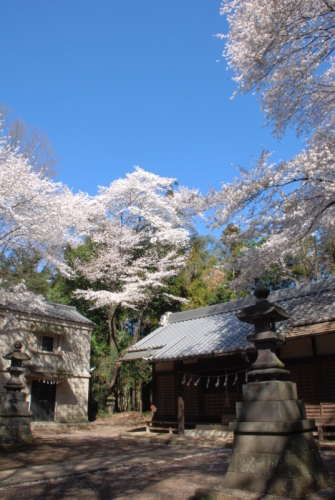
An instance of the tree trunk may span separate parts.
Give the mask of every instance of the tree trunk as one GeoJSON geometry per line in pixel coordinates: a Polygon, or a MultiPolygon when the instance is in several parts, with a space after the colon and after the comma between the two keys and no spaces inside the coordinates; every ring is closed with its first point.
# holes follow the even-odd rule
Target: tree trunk
{"type": "Polygon", "coordinates": [[[142,415],[142,382],[143,381],[139,380],[138,385],[138,395],[137,408],[140,412],[142,415]]]}
{"type": "MultiPolygon", "coordinates": [[[[115,319],[115,314],[117,307],[116,305],[113,305],[108,308],[107,313],[107,317],[108,317],[107,321],[109,333],[109,341],[111,352],[111,354],[115,348],[118,355],[118,348],[117,333],[115,319]]],[[[117,358],[115,365],[113,375],[111,379],[108,392],[110,393],[115,384],[121,366],[121,362],[117,358]]]]}
{"type": "Polygon", "coordinates": [[[134,332],[134,337],[131,343],[131,346],[140,340],[140,336],[142,323],[144,313],[148,305],[146,303],[146,305],[139,309],[137,319],[137,325],[134,332]]]}
{"type": "Polygon", "coordinates": [[[115,347],[118,350],[117,332],[116,329],[115,318],[115,314],[117,307],[118,306],[114,305],[108,308],[107,313],[107,320],[109,335],[109,342],[111,351],[111,353],[115,347]]]}
{"type": "Polygon", "coordinates": [[[115,364],[114,372],[112,378],[110,382],[109,391],[109,393],[115,384],[117,377],[118,374],[121,366],[121,363],[118,359],[115,364]]]}

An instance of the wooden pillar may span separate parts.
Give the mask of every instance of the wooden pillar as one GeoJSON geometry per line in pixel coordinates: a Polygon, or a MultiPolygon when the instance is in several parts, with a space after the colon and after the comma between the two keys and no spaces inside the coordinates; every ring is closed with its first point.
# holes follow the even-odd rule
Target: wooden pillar
{"type": "MultiPolygon", "coordinates": [[[[202,377],[198,385],[198,409],[199,421],[201,422],[203,421],[204,405],[204,387],[205,381],[202,377]]],[[[200,372],[200,376],[202,374],[201,370],[200,372]]]]}
{"type": "Polygon", "coordinates": [[[151,405],[156,405],[157,401],[157,380],[155,374],[155,365],[153,362],[152,367],[152,396],[151,405]]]}
{"type": "Polygon", "coordinates": [[[181,372],[181,363],[178,363],[177,372],[177,379],[178,383],[177,392],[177,405],[178,427],[178,435],[179,437],[184,436],[185,426],[184,402],[183,396],[183,392],[182,379],[183,375],[181,372]]]}
{"type": "Polygon", "coordinates": [[[184,401],[182,397],[180,396],[178,396],[178,436],[184,436],[185,426],[184,406],[184,401]]]}
{"type": "Polygon", "coordinates": [[[223,411],[222,407],[222,403],[221,398],[222,400],[221,393],[221,383],[222,379],[220,379],[220,382],[218,387],[218,391],[219,407],[219,413],[220,423],[222,423],[222,415],[223,411]]]}
{"type": "Polygon", "coordinates": [[[323,399],[323,387],[321,383],[320,376],[320,372],[318,360],[317,349],[316,344],[316,340],[315,335],[311,337],[313,356],[316,368],[318,391],[319,398],[321,403],[323,399]]]}

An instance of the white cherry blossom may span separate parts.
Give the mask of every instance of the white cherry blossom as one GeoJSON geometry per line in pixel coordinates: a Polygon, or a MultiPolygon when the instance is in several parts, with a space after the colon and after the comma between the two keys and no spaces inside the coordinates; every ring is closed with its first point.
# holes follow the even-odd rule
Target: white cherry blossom
{"type": "Polygon", "coordinates": [[[70,271],[64,262],[64,250],[67,243],[77,244],[82,240],[82,236],[89,230],[90,224],[87,217],[90,200],[87,195],[80,193],[75,195],[65,186],[60,183],[56,183],[36,172],[27,159],[16,150],[12,150],[7,139],[2,135],[0,139],[0,252],[5,253],[23,246],[30,246],[39,250],[42,259],[49,263],[60,271],[68,274],[70,271]]]}
{"type": "Polygon", "coordinates": [[[335,47],[335,0],[222,0],[221,14],[226,15],[229,23],[229,34],[220,36],[226,39],[224,55],[227,59],[229,67],[234,70],[235,80],[238,84],[238,91],[245,93],[251,91],[259,93],[263,108],[269,122],[273,122],[275,132],[281,136],[287,125],[296,125],[298,132],[306,132],[320,126],[333,129],[335,121],[334,108],[334,70],[335,62],[333,54],[335,47]]]}
{"type": "Polygon", "coordinates": [[[224,184],[221,191],[212,190],[209,194],[207,200],[210,207],[215,209],[212,226],[218,228],[224,227],[229,223],[233,222],[241,229],[240,233],[234,233],[231,237],[231,242],[236,239],[246,241],[250,239],[259,240],[265,236],[266,241],[262,246],[245,249],[239,260],[239,268],[243,271],[239,279],[241,283],[249,282],[267,270],[271,264],[276,263],[285,269],[288,256],[299,253],[301,246],[307,237],[315,235],[326,243],[335,237],[335,142],[332,136],[322,136],[322,141],[312,140],[306,149],[291,160],[277,163],[270,163],[271,157],[269,153],[264,152],[254,168],[250,170],[240,168],[240,177],[236,178],[234,183],[224,184]]]}
{"type": "MultiPolygon", "coordinates": [[[[164,290],[169,279],[177,274],[187,261],[187,249],[190,231],[195,215],[203,209],[204,203],[198,192],[187,188],[173,189],[175,179],[162,177],[145,171],[137,167],[134,172],[121,179],[112,182],[110,186],[101,188],[93,203],[96,224],[92,239],[96,246],[96,256],[89,262],[77,262],[77,270],[92,282],[101,281],[105,284],[106,291],[82,290],[76,293],[93,302],[93,307],[106,307],[115,310],[116,306],[121,305],[142,311],[157,293],[164,290]]],[[[172,297],[176,300],[184,300],[179,297],[172,297]]]]}

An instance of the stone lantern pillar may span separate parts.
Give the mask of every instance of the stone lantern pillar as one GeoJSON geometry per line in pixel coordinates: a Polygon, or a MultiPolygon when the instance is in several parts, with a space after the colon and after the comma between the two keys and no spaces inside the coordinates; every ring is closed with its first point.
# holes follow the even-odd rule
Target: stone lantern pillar
{"type": "Polygon", "coordinates": [[[10,374],[10,378],[5,386],[6,392],[0,392],[0,444],[6,444],[28,442],[32,442],[32,437],[30,425],[32,412],[28,410],[28,404],[26,401],[26,394],[22,392],[23,384],[20,377],[25,371],[22,362],[32,358],[26,354],[21,352],[22,346],[22,342],[16,341],[14,344],[14,349],[15,350],[2,357],[11,361],[11,365],[7,370],[10,374]]]}
{"type": "Polygon", "coordinates": [[[296,384],[286,380],[289,372],[278,358],[276,352],[278,345],[284,340],[281,334],[276,332],[275,323],[289,318],[288,314],[280,307],[268,301],[269,290],[263,287],[255,289],[256,303],[242,310],[237,316],[240,320],[254,325],[255,331],[246,338],[255,344],[258,356],[248,373],[249,384],[243,385],[243,401],[236,404],[236,421],[230,423],[230,430],[234,430],[234,443],[232,457],[227,474],[224,479],[223,487],[286,496],[293,498],[304,498],[307,494],[327,487],[332,484],[330,477],[323,464],[314,441],[312,432],[315,428],[315,421],[307,419],[304,402],[297,399],[296,384]]]}
{"type": "Polygon", "coordinates": [[[107,404],[107,410],[109,414],[113,414],[115,406],[115,399],[116,399],[114,395],[112,395],[107,397],[107,401],[106,406],[107,404]]]}

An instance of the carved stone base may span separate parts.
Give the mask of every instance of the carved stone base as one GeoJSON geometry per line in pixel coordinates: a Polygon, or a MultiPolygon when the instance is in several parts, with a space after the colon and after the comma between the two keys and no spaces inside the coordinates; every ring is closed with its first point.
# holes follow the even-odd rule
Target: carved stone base
{"type": "Polygon", "coordinates": [[[28,409],[28,403],[25,401],[26,395],[20,392],[5,392],[0,394],[0,444],[15,444],[32,442],[32,437],[30,423],[32,414],[28,409]]]}
{"type": "Polygon", "coordinates": [[[320,457],[312,433],[316,422],[306,419],[306,415],[304,402],[296,399],[296,385],[290,382],[276,381],[252,382],[243,386],[243,402],[236,405],[237,413],[237,421],[230,424],[229,429],[234,431],[234,444],[232,457],[227,474],[224,479],[223,487],[286,496],[290,498],[304,498],[307,494],[332,486],[332,481],[320,457]]]}

